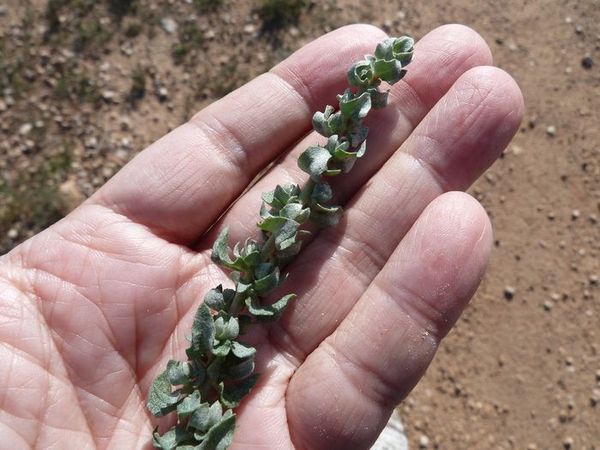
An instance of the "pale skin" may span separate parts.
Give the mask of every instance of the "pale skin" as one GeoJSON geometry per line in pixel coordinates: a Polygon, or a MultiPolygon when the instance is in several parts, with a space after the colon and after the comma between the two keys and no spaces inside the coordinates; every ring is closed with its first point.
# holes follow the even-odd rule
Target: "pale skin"
{"type": "MultiPolygon", "coordinates": [[[[316,136],[308,134],[312,113],[334,102],[334,95],[344,89],[347,66],[373,50],[386,34],[371,26],[357,25],[339,29],[307,45],[275,68],[202,111],[186,123],[143,151],[93,196],[64,219],[0,258],[0,441],[14,449],[150,448],[150,436],[157,423],[144,407],[149,387],[168,359],[183,358],[194,313],[206,291],[227,278],[210,261],[210,247],[217,231],[227,223],[234,242],[254,234],[261,193],[284,181],[302,183],[307,177],[296,167],[296,157],[316,136]],[[276,158],[278,163],[258,182],[243,194],[252,179],[276,158]]],[[[291,267],[286,289],[299,295],[278,324],[254,332],[247,338],[258,347],[259,384],[238,410],[238,422],[232,449],[363,449],[373,443],[392,411],[423,375],[437,348],[477,288],[489,258],[492,236],[490,221],[480,205],[463,191],[496,159],[518,129],[524,106],[518,85],[502,70],[493,67],[489,48],[473,30],[451,24],[430,32],[418,42],[407,77],[393,87],[389,107],[371,114],[367,154],[346,177],[333,181],[334,191],[347,212],[341,224],[314,237],[291,267]]]]}

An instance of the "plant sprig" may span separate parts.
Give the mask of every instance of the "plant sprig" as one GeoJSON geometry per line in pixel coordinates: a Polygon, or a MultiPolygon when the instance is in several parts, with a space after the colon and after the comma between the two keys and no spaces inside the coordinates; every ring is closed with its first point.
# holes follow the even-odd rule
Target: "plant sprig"
{"type": "Polygon", "coordinates": [[[166,370],[155,379],[149,391],[148,408],[157,418],[175,412],[178,420],[173,427],[162,435],[155,429],[153,436],[154,447],[164,450],[225,450],[232,443],[235,426],[235,409],[256,383],[258,375],[254,373],[256,349],[239,340],[250,325],[278,319],[296,295],[289,294],[273,301],[272,294],[288,277],[283,271],[302,249],[302,237],[311,234],[303,227],[308,221],[319,227],[335,226],[341,218],[343,207],[329,204],[334,196],[327,179],[350,171],[358,158],[365,154],[368,129],[363,123],[370,110],[386,107],[389,91],[379,90],[382,81],[392,85],[403,77],[412,58],[414,42],[412,38],[405,36],[383,40],[373,53],[350,67],[347,77],[351,87],[337,97],[339,104],[337,111],[329,104],[323,112],[315,113],[312,120],[314,130],[328,139],[325,145],[311,145],[299,157],[298,166],[310,176],[302,188],[295,184],[277,185],[273,191],[263,194],[258,227],[263,235],[260,242],[249,238],[230,249],[228,228],[222,229],[212,248],[212,261],[230,271],[233,289],[219,285],[207,293],[194,318],[186,361],[169,361],[166,370]]]}

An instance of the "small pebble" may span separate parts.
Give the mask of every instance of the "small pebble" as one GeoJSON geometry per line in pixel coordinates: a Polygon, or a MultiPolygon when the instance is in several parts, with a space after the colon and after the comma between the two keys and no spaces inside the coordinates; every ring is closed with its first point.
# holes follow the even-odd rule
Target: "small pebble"
{"type": "Polygon", "coordinates": [[[504,289],[504,298],[507,300],[512,300],[514,297],[516,293],[516,288],[512,286],[506,286],[504,289]]]}
{"type": "Polygon", "coordinates": [[[157,93],[158,96],[160,101],[164,101],[168,99],[169,93],[166,87],[162,86],[158,88],[157,93]]]}
{"type": "Polygon", "coordinates": [[[546,127],[546,132],[549,136],[554,137],[556,133],[556,128],[554,125],[550,125],[546,127]]]}
{"type": "Polygon", "coordinates": [[[166,32],[170,34],[176,33],[178,26],[177,22],[174,19],[170,18],[166,17],[168,18],[162,18],[161,21],[161,25],[166,32]]]}
{"type": "Polygon", "coordinates": [[[419,448],[424,449],[428,448],[429,444],[429,439],[427,436],[423,435],[421,435],[419,439],[419,448]]]}
{"type": "Polygon", "coordinates": [[[571,212],[571,216],[572,220],[577,220],[580,216],[581,214],[579,210],[575,209],[571,212]]]}
{"type": "Polygon", "coordinates": [[[8,231],[7,235],[9,239],[14,240],[18,237],[19,233],[17,229],[13,228],[12,228],[8,231]]]}
{"type": "Polygon", "coordinates": [[[30,133],[33,128],[33,125],[30,123],[24,123],[19,129],[19,134],[23,136],[24,136],[30,133]]]}
{"type": "Polygon", "coordinates": [[[594,63],[593,59],[591,57],[587,56],[588,57],[584,57],[581,62],[583,68],[587,69],[591,69],[594,63]]]}
{"type": "Polygon", "coordinates": [[[552,301],[548,300],[546,300],[543,304],[543,306],[544,310],[549,311],[553,308],[554,304],[552,301]]]}
{"type": "Polygon", "coordinates": [[[563,442],[563,446],[565,450],[568,450],[572,448],[574,443],[573,439],[570,437],[566,437],[563,442]]]}

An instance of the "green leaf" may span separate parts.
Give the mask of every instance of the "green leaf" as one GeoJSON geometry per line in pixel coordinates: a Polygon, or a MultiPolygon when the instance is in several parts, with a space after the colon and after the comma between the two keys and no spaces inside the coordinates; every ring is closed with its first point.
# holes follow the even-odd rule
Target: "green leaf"
{"type": "Polygon", "coordinates": [[[258,245],[255,241],[251,239],[247,239],[240,253],[243,263],[246,269],[253,267],[261,262],[260,249],[258,245]]]}
{"type": "MultiPolygon", "coordinates": [[[[199,391],[194,391],[180,402],[177,406],[177,416],[180,421],[188,417],[192,414],[203,405],[199,391]]],[[[208,407],[208,403],[204,403],[207,407],[208,407]]]]}
{"type": "Polygon", "coordinates": [[[211,308],[216,311],[227,310],[231,304],[232,301],[235,294],[235,291],[231,289],[223,289],[221,284],[215,288],[208,291],[204,298],[204,303],[211,308]]]}
{"type": "Polygon", "coordinates": [[[204,304],[217,311],[225,309],[225,304],[222,285],[218,285],[217,287],[208,291],[204,298],[204,304]]]}
{"type": "Polygon", "coordinates": [[[359,95],[355,96],[349,91],[346,91],[340,98],[340,110],[344,118],[353,122],[357,122],[367,116],[368,113],[371,108],[371,95],[366,91],[359,95]]]}
{"type": "Polygon", "coordinates": [[[261,278],[254,281],[253,288],[259,295],[266,295],[275,288],[279,285],[280,272],[278,267],[275,267],[273,271],[265,276],[261,278]]]}
{"type": "Polygon", "coordinates": [[[389,60],[394,59],[393,50],[394,38],[387,38],[379,43],[376,48],[374,54],[377,59],[389,60]]]}
{"type": "Polygon", "coordinates": [[[179,392],[171,392],[172,387],[167,375],[167,371],[166,371],[157,376],[152,384],[148,396],[147,407],[152,414],[157,417],[163,416],[176,409],[176,405],[180,398],[179,392]]]}
{"type": "Polygon", "coordinates": [[[364,142],[367,137],[369,130],[367,126],[360,125],[355,129],[350,132],[350,140],[352,148],[357,148],[364,142]]]}
{"type": "Polygon", "coordinates": [[[274,232],[280,228],[288,219],[283,217],[275,216],[270,217],[266,218],[261,221],[257,224],[260,229],[266,231],[270,232],[274,232]]]}
{"type": "Polygon", "coordinates": [[[222,380],[222,367],[224,362],[224,358],[220,357],[215,357],[208,367],[206,371],[209,379],[212,383],[217,384],[222,380]]]}
{"type": "Polygon", "coordinates": [[[230,258],[228,252],[229,229],[226,226],[219,234],[216,239],[213,245],[212,253],[211,258],[215,263],[220,264],[229,265],[233,262],[230,258]]]}
{"type": "Polygon", "coordinates": [[[289,247],[295,244],[299,225],[297,222],[289,220],[278,230],[275,239],[275,246],[277,250],[284,250],[289,247]]]}
{"type": "Polygon", "coordinates": [[[373,109],[382,109],[386,107],[388,102],[389,91],[382,92],[375,88],[369,88],[368,91],[371,97],[371,105],[373,109]]]}
{"type": "Polygon", "coordinates": [[[214,355],[218,357],[224,357],[228,355],[231,349],[231,341],[227,341],[222,344],[212,349],[213,356],[214,355]]]}
{"type": "Polygon", "coordinates": [[[158,449],[165,450],[175,450],[178,446],[178,444],[186,440],[189,440],[192,436],[186,431],[176,427],[171,428],[171,429],[161,436],[158,432],[158,428],[155,429],[153,435],[153,446],[158,449]]]}
{"type": "Polygon", "coordinates": [[[311,194],[311,203],[319,203],[323,204],[331,200],[333,195],[332,196],[332,191],[331,187],[326,181],[321,181],[315,185],[311,194]]]}
{"type": "Polygon", "coordinates": [[[370,60],[364,60],[356,63],[351,66],[347,74],[349,84],[358,87],[366,87],[370,85],[374,80],[374,71],[370,60]]]}
{"type": "Polygon", "coordinates": [[[204,403],[199,406],[192,414],[189,419],[188,426],[202,433],[205,433],[222,419],[222,408],[218,400],[211,405],[204,403]]]}
{"type": "Polygon", "coordinates": [[[255,374],[231,386],[224,386],[224,383],[220,383],[219,386],[220,399],[224,406],[228,408],[236,408],[244,397],[249,393],[256,383],[258,379],[258,374],[255,374]]]}
{"type": "MultiPolygon", "coordinates": [[[[375,60],[374,67],[377,77],[389,83],[389,84],[393,84],[400,80],[405,74],[406,70],[402,69],[402,65],[399,61],[395,59],[389,60],[375,60]]],[[[369,96],[370,99],[370,93],[369,96]]]]}
{"type": "Polygon", "coordinates": [[[343,212],[342,208],[338,206],[328,207],[318,204],[317,203],[311,211],[310,220],[317,225],[321,227],[336,226],[341,218],[343,212]]]}
{"type": "Polygon", "coordinates": [[[235,416],[233,415],[224,418],[217,424],[210,429],[206,435],[204,441],[198,446],[198,450],[225,450],[232,444],[235,427],[235,416]]]}
{"type": "Polygon", "coordinates": [[[276,302],[270,305],[260,305],[252,299],[246,299],[246,304],[250,313],[256,317],[265,318],[278,318],[287,306],[290,300],[294,299],[297,296],[294,294],[288,294],[276,302]]]}
{"type": "Polygon", "coordinates": [[[256,266],[254,273],[254,278],[257,279],[263,278],[272,272],[276,266],[273,264],[269,262],[265,262],[260,264],[256,266]]]}
{"type": "Polygon", "coordinates": [[[181,385],[189,382],[190,374],[191,373],[189,362],[169,360],[166,371],[169,382],[173,385],[181,385]]]}
{"type": "Polygon", "coordinates": [[[414,39],[410,37],[406,36],[395,38],[392,45],[392,51],[393,57],[401,63],[403,67],[407,65],[411,62],[413,54],[414,48],[414,39]]]}
{"type": "Polygon", "coordinates": [[[248,346],[237,341],[233,341],[232,346],[232,353],[237,357],[241,359],[247,358],[254,355],[256,353],[256,349],[254,347],[248,346]]]}
{"type": "Polygon", "coordinates": [[[206,354],[212,350],[213,346],[215,329],[213,318],[207,305],[203,303],[198,309],[196,313],[192,327],[191,346],[185,351],[190,359],[196,359],[206,354]]]}
{"type": "Polygon", "coordinates": [[[239,324],[237,318],[231,317],[226,318],[220,315],[214,322],[215,326],[215,338],[220,341],[231,340],[236,338],[239,334],[239,324]]]}
{"type": "Polygon", "coordinates": [[[307,220],[309,213],[309,209],[303,207],[301,203],[289,203],[281,209],[279,216],[287,218],[293,220],[301,224],[307,220]]]}
{"type": "Polygon", "coordinates": [[[312,122],[313,124],[313,128],[320,134],[326,137],[335,134],[332,129],[330,123],[330,118],[334,112],[334,108],[330,105],[327,105],[324,112],[316,112],[313,116],[312,122]]]}
{"type": "Polygon", "coordinates": [[[239,362],[239,363],[229,366],[226,372],[226,376],[224,378],[228,380],[240,380],[244,379],[249,376],[254,372],[255,367],[254,356],[249,356],[239,362]]]}
{"type": "Polygon", "coordinates": [[[323,173],[324,174],[332,175],[335,173],[328,173],[328,163],[331,158],[331,154],[326,148],[319,146],[311,146],[302,153],[298,159],[298,165],[304,172],[308,173],[311,177],[317,181],[323,173]]]}

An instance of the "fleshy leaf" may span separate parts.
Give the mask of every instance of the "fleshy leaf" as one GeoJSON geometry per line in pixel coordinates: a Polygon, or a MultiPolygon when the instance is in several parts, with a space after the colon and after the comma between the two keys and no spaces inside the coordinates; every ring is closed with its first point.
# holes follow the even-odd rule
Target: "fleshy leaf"
{"type": "Polygon", "coordinates": [[[156,377],[150,388],[148,396],[147,406],[149,410],[154,416],[159,417],[175,410],[180,397],[179,392],[172,392],[172,387],[167,375],[166,371],[156,377]]]}
{"type": "Polygon", "coordinates": [[[227,341],[222,344],[212,349],[212,354],[218,357],[224,357],[228,355],[231,349],[231,341],[227,341]]]}
{"type": "Polygon", "coordinates": [[[265,295],[267,294],[279,285],[280,272],[277,266],[273,271],[265,276],[259,279],[255,280],[253,287],[256,292],[260,295],[265,295]]]}
{"type": "MultiPolygon", "coordinates": [[[[200,395],[199,391],[194,391],[178,404],[177,409],[177,414],[180,421],[191,415],[203,405],[200,395]]],[[[208,407],[208,403],[204,403],[205,406],[208,407]]]]}
{"type": "Polygon", "coordinates": [[[250,357],[256,353],[256,349],[254,347],[248,346],[237,341],[234,341],[232,345],[232,353],[237,357],[241,359],[250,357]]]}
{"type": "Polygon", "coordinates": [[[298,166],[316,180],[318,180],[321,175],[328,172],[328,163],[331,158],[331,155],[328,150],[320,146],[311,146],[301,154],[298,160],[298,166]]]}
{"type": "Polygon", "coordinates": [[[275,238],[275,245],[278,250],[284,250],[289,247],[293,245],[296,241],[296,237],[298,229],[299,224],[297,222],[289,220],[279,229],[275,238]]]}
{"type": "Polygon", "coordinates": [[[288,294],[276,302],[270,305],[258,305],[257,302],[250,299],[246,299],[246,304],[250,313],[256,317],[265,318],[277,318],[284,310],[287,306],[290,300],[294,299],[297,296],[294,294],[288,294]]]}
{"type": "Polygon", "coordinates": [[[349,84],[358,87],[366,87],[370,85],[373,80],[374,76],[374,71],[370,60],[364,60],[356,63],[351,66],[347,74],[349,84]]]}
{"type": "Polygon", "coordinates": [[[332,191],[331,187],[326,181],[321,181],[315,185],[311,194],[311,201],[314,203],[319,203],[323,204],[327,202],[332,199],[332,191]]]}
{"type": "Polygon", "coordinates": [[[239,334],[239,324],[237,318],[233,317],[225,318],[220,316],[214,321],[215,327],[215,338],[220,341],[231,340],[235,339],[239,334]]]}
{"type": "Polygon", "coordinates": [[[331,207],[327,207],[317,204],[311,211],[311,215],[310,220],[317,225],[321,227],[325,227],[334,226],[338,223],[341,218],[343,211],[341,207],[337,206],[331,207]]]}
{"type": "Polygon", "coordinates": [[[274,232],[280,228],[288,219],[283,217],[275,216],[270,217],[266,218],[261,221],[257,224],[260,229],[265,231],[274,232]]]}
{"type": "Polygon", "coordinates": [[[217,424],[210,428],[203,441],[197,448],[199,450],[225,450],[232,444],[235,427],[235,416],[231,415],[226,418],[225,417],[217,424]]]}
{"type": "Polygon", "coordinates": [[[376,48],[374,54],[377,59],[381,59],[388,60],[394,59],[393,50],[394,38],[387,38],[379,43],[376,48]]]}
{"type": "Polygon", "coordinates": [[[361,125],[351,132],[350,135],[351,146],[355,148],[360,146],[364,142],[367,137],[369,131],[368,127],[361,125]]]}
{"type": "Polygon", "coordinates": [[[211,258],[214,262],[220,264],[222,263],[227,265],[233,262],[230,258],[228,252],[229,229],[226,226],[219,234],[216,239],[213,245],[212,253],[211,258]]]}
{"type": "Polygon", "coordinates": [[[391,60],[377,60],[374,64],[375,71],[377,76],[384,81],[388,82],[389,84],[393,84],[400,80],[405,74],[406,70],[402,69],[402,64],[397,60],[393,59],[391,60]]]}
{"type": "Polygon", "coordinates": [[[171,385],[181,385],[189,382],[190,372],[191,372],[189,362],[170,360],[167,365],[167,377],[171,385]]]}
{"type": "Polygon", "coordinates": [[[155,428],[153,435],[153,446],[158,449],[165,450],[175,450],[180,442],[190,439],[191,435],[186,431],[176,427],[171,428],[171,429],[161,436],[155,428]]]}
{"type": "Polygon", "coordinates": [[[340,110],[344,117],[352,120],[353,121],[358,121],[367,115],[371,107],[371,97],[368,92],[364,92],[358,96],[354,96],[349,90],[340,98],[340,110]]]}
{"type": "Polygon", "coordinates": [[[312,122],[313,124],[313,128],[320,134],[326,137],[336,133],[331,129],[330,119],[333,113],[334,113],[334,109],[331,105],[327,105],[324,112],[316,112],[313,116],[312,122]]]}
{"type": "Polygon", "coordinates": [[[224,309],[225,305],[222,285],[218,285],[217,287],[208,291],[204,298],[204,304],[215,310],[219,311],[224,309]]]}
{"type": "Polygon", "coordinates": [[[388,102],[389,91],[381,92],[376,88],[372,88],[367,90],[371,96],[371,105],[373,109],[382,109],[386,107],[388,102]]]}
{"type": "Polygon", "coordinates": [[[414,48],[414,39],[410,37],[406,36],[395,38],[392,45],[392,51],[393,57],[401,63],[403,67],[407,65],[411,62],[413,54],[414,48]]]}
{"type": "Polygon", "coordinates": [[[255,365],[253,357],[247,357],[240,362],[236,364],[229,367],[226,372],[226,379],[231,380],[241,380],[251,375],[254,371],[255,365]]]}
{"type": "Polygon", "coordinates": [[[221,402],[228,408],[236,408],[240,403],[244,396],[248,394],[255,385],[258,378],[258,374],[255,374],[231,386],[224,386],[224,383],[220,383],[219,388],[221,402]]]}
{"type": "Polygon", "coordinates": [[[218,401],[210,405],[207,403],[202,403],[192,414],[189,421],[188,426],[197,430],[203,433],[205,433],[213,426],[221,420],[222,414],[222,410],[218,401]]]}
{"type": "Polygon", "coordinates": [[[192,334],[190,347],[185,351],[190,359],[198,358],[212,350],[214,338],[214,324],[212,316],[207,305],[203,303],[199,308],[194,319],[192,327],[192,334]]]}

